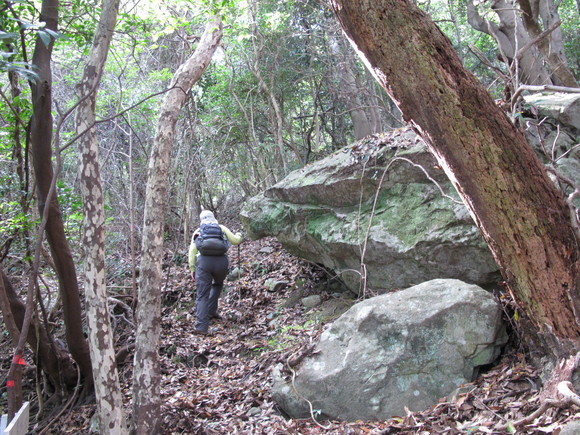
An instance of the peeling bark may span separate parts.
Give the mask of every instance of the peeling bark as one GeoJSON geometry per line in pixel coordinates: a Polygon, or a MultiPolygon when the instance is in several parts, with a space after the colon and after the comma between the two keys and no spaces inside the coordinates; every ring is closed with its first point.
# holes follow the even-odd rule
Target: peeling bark
{"type": "Polygon", "coordinates": [[[84,221],[84,230],[82,242],[85,252],[85,290],[90,353],[93,365],[93,376],[100,419],[101,433],[116,434],[128,433],[123,413],[123,402],[116,363],[107,297],[105,266],[105,217],[103,193],[100,171],[99,148],[95,124],[95,108],[97,91],[106,61],[118,14],[119,0],[104,0],[101,14],[81,81],[77,88],[80,100],[76,113],[76,132],[79,136],[79,176],[83,201],[84,221]]]}
{"type": "Polygon", "coordinates": [[[189,59],[178,68],[165,95],[160,111],[154,143],[149,162],[144,218],[139,296],[137,312],[137,322],[133,390],[133,416],[134,431],[139,434],[147,434],[160,433],[160,373],[158,349],[161,321],[160,311],[163,247],[163,232],[167,203],[167,177],[174,137],[175,127],[180,111],[191,88],[199,79],[209,64],[222,36],[222,23],[219,17],[209,22],[196,50],[189,59]]]}
{"type": "Polygon", "coordinates": [[[580,336],[579,259],[578,246],[563,198],[548,177],[546,171],[521,133],[513,125],[474,76],[464,69],[450,42],[427,16],[410,1],[398,0],[360,0],[356,2],[337,0],[332,4],[345,31],[369,68],[398,105],[406,121],[410,122],[424,139],[461,196],[497,260],[508,286],[539,330],[554,334],[562,340],[569,340],[577,347],[580,336]]]}

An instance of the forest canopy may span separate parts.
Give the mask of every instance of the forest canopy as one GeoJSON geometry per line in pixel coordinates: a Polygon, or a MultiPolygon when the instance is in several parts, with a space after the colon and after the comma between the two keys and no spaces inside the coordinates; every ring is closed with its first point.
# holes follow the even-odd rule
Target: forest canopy
{"type": "MultiPolygon", "coordinates": [[[[171,172],[171,232],[188,220],[188,211],[195,202],[217,209],[228,201],[237,202],[278,181],[285,173],[328,154],[367,134],[401,127],[400,114],[351,50],[330,10],[319,1],[261,2],[231,1],[215,6],[185,1],[122,1],[119,18],[97,100],[98,131],[103,152],[103,180],[107,187],[108,218],[112,229],[126,225],[129,188],[134,185],[134,205],[143,204],[144,174],[159,104],[171,75],[195,45],[211,7],[222,7],[225,24],[223,41],[209,68],[190,95],[180,120],[171,172]],[[129,179],[128,161],[131,161],[133,179],[129,179]],[[228,197],[225,192],[238,192],[237,197],[228,197]]],[[[88,51],[100,9],[99,1],[74,1],[60,7],[60,25],[56,37],[53,60],[55,110],[63,165],[59,186],[68,231],[74,239],[79,229],[79,199],[75,198],[76,154],[70,116],[59,120],[76,104],[74,89],[82,72],[79,66],[88,51]]],[[[18,181],[12,165],[15,109],[24,117],[30,109],[26,79],[34,76],[34,69],[29,67],[34,37],[50,40],[51,32],[38,22],[38,2],[16,2],[2,11],[3,71],[16,73],[20,95],[13,104],[9,98],[8,75],[3,75],[6,98],[1,101],[5,132],[2,138],[5,198],[3,216],[7,224],[29,219],[15,206],[18,181]]],[[[499,99],[513,84],[494,37],[474,29],[468,22],[467,2],[428,2],[420,3],[450,39],[465,64],[499,99]]],[[[577,8],[572,0],[559,3],[564,48],[569,68],[577,73],[580,63],[577,8]]],[[[498,21],[483,2],[479,13],[494,22],[498,21]]],[[[12,226],[3,226],[0,230],[9,237],[12,226]]],[[[18,142],[25,144],[23,135],[18,142]]]]}

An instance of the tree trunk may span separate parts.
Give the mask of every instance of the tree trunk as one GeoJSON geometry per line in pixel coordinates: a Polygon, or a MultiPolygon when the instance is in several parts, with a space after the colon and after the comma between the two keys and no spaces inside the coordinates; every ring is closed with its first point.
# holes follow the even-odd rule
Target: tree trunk
{"type": "Polygon", "coordinates": [[[209,64],[222,36],[222,23],[220,17],[209,22],[196,50],[190,58],[176,71],[162,104],[153,147],[149,163],[142,246],[142,257],[140,267],[140,288],[137,315],[136,345],[135,349],[133,411],[135,433],[146,434],[160,433],[160,372],[158,350],[161,323],[160,311],[163,246],[163,232],[167,203],[167,176],[176,123],[179,113],[192,86],[201,76],[209,64]]]}
{"type": "Polygon", "coordinates": [[[2,313],[5,325],[8,331],[13,343],[14,347],[16,347],[20,333],[20,331],[16,324],[12,309],[10,305],[10,301],[6,289],[6,287],[10,286],[10,282],[0,266],[0,310],[2,313]]]}
{"type": "MultiPolygon", "coordinates": [[[[52,76],[50,64],[53,42],[47,47],[39,36],[36,41],[32,62],[39,77],[37,81],[31,83],[33,113],[30,130],[31,134],[31,148],[34,170],[37,182],[37,194],[39,213],[42,217],[45,207],[49,207],[46,233],[59,281],[59,289],[63,305],[63,314],[67,341],[71,354],[79,366],[88,388],[92,383],[91,361],[88,346],[83,333],[82,313],[77,276],[69,244],[67,240],[56,194],[54,193],[47,204],[49,190],[54,176],[52,162],[52,76]]],[[[46,22],[46,28],[57,32],[58,12],[58,0],[43,0],[39,22],[46,22]]]]}
{"type": "MultiPolygon", "coordinates": [[[[77,375],[71,359],[68,353],[51,340],[43,324],[33,324],[28,333],[27,342],[29,346],[34,353],[36,362],[42,369],[45,373],[53,386],[58,391],[63,391],[69,388],[73,388],[77,382],[77,375]]],[[[0,305],[6,324],[13,323],[17,329],[9,328],[12,339],[17,341],[24,322],[26,307],[23,301],[19,298],[8,277],[3,270],[0,270],[1,275],[0,284],[0,305]]],[[[32,321],[37,322],[37,318],[32,321]]]]}
{"type": "Polygon", "coordinates": [[[558,11],[552,0],[518,0],[522,10],[518,10],[515,4],[506,0],[492,0],[492,9],[499,20],[499,25],[491,20],[485,19],[480,15],[473,0],[468,0],[467,5],[468,21],[473,28],[479,31],[490,35],[496,40],[502,59],[516,75],[513,85],[514,91],[520,84],[535,85],[554,85],[576,87],[577,83],[572,73],[567,67],[563,47],[561,31],[558,27],[552,29],[550,33],[541,37],[542,30],[538,19],[541,15],[545,30],[559,21],[558,11]]]}
{"type": "Polygon", "coordinates": [[[404,117],[424,139],[461,196],[498,262],[508,287],[540,330],[553,333],[561,339],[572,339],[575,345],[580,336],[578,284],[579,276],[579,256],[578,247],[562,196],[548,177],[544,168],[521,133],[515,128],[474,76],[464,69],[450,42],[427,16],[410,1],[380,0],[360,0],[356,2],[337,0],[332,4],[345,31],[369,68],[398,105],[404,117]]]}
{"type": "MultiPolygon", "coordinates": [[[[12,357],[11,371],[14,377],[8,377],[6,384],[8,392],[8,398],[7,415],[8,421],[12,420],[17,409],[21,408],[22,402],[22,368],[18,371],[13,369],[14,361],[17,357],[15,353],[8,354],[12,357]]],[[[0,310],[2,313],[4,321],[12,340],[14,350],[17,350],[20,336],[20,332],[14,319],[5,287],[5,281],[9,284],[5,278],[4,272],[0,268],[0,310]]]]}
{"type": "Polygon", "coordinates": [[[348,46],[345,42],[334,35],[330,35],[329,40],[329,46],[337,66],[336,70],[337,80],[340,84],[340,88],[339,97],[344,100],[352,121],[355,140],[359,140],[374,132],[369,120],[362,101],[361,89],[353,71],[356,67],[353,61],[353,56],[349,53],[348,46]]]}
{"type": "Polygon", "coordinates": [[[93,367],[93,378],[100,419],[100,433],[119,434],[127,432],[123,411],[123,403],[116,363],[107,297],[105,265],[105,216],[102,186],[100,173],[99,148],[95,124],[95,111],[97,91],[106,61],[118,14],[119,0],[104,0],[100,18],[89,55],[85,65],[83,76],[77,88],[80,100],[76,113],[76,132],[79,136],[79,176],[83,201],[84,225],[82,244],[84,248],[85,270],[85,289],[89,345],[93,367]]]}
{"type": "Polygon", "coordinates": [[[539,85],[544,84],[552,84],[549,73],[544,64],[539,61],[540,55],[537,47],[532,46],[518,57],[518,50],[528,44],[531,39],[525,28],[524,24],[514,6],[505,0],[492,0],[492,9],[496,14],[501,24],[497,24],[493,21],[485,19],[480,15],[475,6],[473,0],[468,0],[467,4],[468,18],[469,23],[477,30],[490,35],[495,39],[501,54],[500,59],[505,62],[515,76],[514,89],[521,84],[539,85]]]}
{"type": "Polygon", "coordinates": [[[537,44],[540,51],[550,66],[552,81],[556,86],[573,87],[578,87],[578,84],[572,72],[568,67],[564,50],[563,33],[558,23],[560,19],[557,8],[552,0],[517,0],[523,12],[522,16],[528,30],[532,38],[539,38],[537,44]],[[540,17],[546,30],[553,25],[558,26],[545,37],[540,37],[542,34],[542,28],[540,24],[540,17]]]}

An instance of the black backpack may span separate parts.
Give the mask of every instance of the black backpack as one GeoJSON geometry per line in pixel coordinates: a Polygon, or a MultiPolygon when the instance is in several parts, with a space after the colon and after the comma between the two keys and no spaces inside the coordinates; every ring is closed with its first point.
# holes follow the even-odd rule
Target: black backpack
{"type": "Polygon", "coordinates": [[[230,245],[225,235],[218,224],[202,224],[200,227],[200,234],[195,239],[196,246],[199,253],[205,256],[221,256],[226,254],[230,245]]]}

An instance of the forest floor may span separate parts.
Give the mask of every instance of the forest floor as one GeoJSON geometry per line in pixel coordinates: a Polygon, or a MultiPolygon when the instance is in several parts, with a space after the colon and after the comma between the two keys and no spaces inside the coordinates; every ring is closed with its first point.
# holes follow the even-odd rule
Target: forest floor
{"type": "MultiPolygon", "coordinates": [[[[223,319],[214,324],[215,332],[211,337],[191,334],[194,327],[192,282],[185,261],[178,265],[167,262],[162,308],[161,364],[162,434],[440,434],[511,433],[528,434],[557,433],[565,422],[580,418],[577,409],[552,407],[524,423],[522,419],[540,409],[542,391],[538,371],[527,363],[524,355],[513,349],[506,352],[497,363],[472,383],[464,385],[454,399],[443,399],[430,409],[382,421],[362,422],[316,421],[312,419],[299,420],[285,418],[271,396],[271,369],[277,364],[283,364],[317,340],[325,325],[316,319],[316,310],[306,311],[300,302],[282,305],[300,289],[299,295],[320,294],[324,300],[334,296],[321,290],[327,283],[325,272],[289,254],[273,239],[243,242],[239,257],[235,246],[231,251],[232,266],[240,265],[248,272],[241,279],[229,283],[220,301],[220,313],[223,319]],[[268,279],[289,283],[284,289],[268,290],[268,279]]],[[[85,405],[69,410],[53,421],[43,433],[90,433],[91,418],[95,412],[95,405],[85,405]]],[[[129,416],[131,396],[132,354],[119,368],[129,416]]],[[[127,318],[123,310],[114,309],[118,328],[127,318]]],[[[119,334],[119,340],[132,341],[130,328],[126,328],[126,334],[119,334]]]]}

